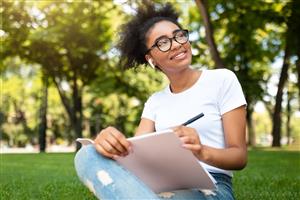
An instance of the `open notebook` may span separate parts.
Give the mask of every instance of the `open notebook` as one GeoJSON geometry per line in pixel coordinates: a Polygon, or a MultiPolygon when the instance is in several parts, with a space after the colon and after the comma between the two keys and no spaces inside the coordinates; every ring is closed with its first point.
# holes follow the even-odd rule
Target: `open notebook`
{"type": "MultiPolygon", "coordinates": [[[[191,151],[185,149],[180,145],[182,144],[179,138],[170,130],[166,130],[160,132],[150,133],[145,135],[134,137],[127,139],[132,142],[133,152],[128,155],[128,156],[117,159],[118,163],[134,174],[153,190],[155,193],[191,188],[207,189],[210,190],[215,189],[215,180],[201,165],[191,151]]],[[[92,140],[82,138],[78,138],[77,141],[85,145],[94,143],[92,140]]]]}

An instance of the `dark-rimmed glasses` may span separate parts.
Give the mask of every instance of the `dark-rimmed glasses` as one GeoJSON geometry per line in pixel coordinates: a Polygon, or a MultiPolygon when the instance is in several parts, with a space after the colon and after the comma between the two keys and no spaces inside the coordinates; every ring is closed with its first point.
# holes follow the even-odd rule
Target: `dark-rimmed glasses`
{"type": "Polygon", "coordinates": [[[174,39],[177,43],[181,44],[185,44],[189,39],[189,34],[188,30],[176,30],[173,34],[175,35],[171,38],[167,37],[168,36],[163,36],[157,39],[155,43],[148,49],[146,53],[147,53],[153,49],[153,48],[157,47],[160,51],[165,52],[169,51],[171,49],[172,45],[172,40],[174,39]]]}

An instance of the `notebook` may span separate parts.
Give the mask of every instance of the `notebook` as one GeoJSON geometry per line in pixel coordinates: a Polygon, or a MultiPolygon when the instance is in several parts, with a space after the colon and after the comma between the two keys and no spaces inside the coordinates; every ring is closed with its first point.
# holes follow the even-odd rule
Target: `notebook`
{"type": "MultiPolygon", "coordinates": [[[[136,176],[148,186],[156,193],[173,191],[183,189],[189,189],[194,188],[212,190],[216,188],[214,178],[210,175],[193,154],[191,151],[183,148],[180,139],[176,136],[172,130],[166,130],[164,131],[156,132],[134,137],[128,139],[132,144],[133,152],[125,157],[119,157],[116,161],[136,176]]],[[[93,143],[93,141],[88,139],[79,138],[76,140],[84,145],[93,143]]]]}

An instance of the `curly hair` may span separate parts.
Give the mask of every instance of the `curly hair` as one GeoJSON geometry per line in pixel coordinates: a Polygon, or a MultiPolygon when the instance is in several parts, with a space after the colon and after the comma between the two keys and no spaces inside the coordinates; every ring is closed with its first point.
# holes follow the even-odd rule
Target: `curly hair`
{"type": "Polygon", "coordinates": [[[139,7],[136,14],[130,21],[125,24],[121,26],[121,31],[119,34],[119,40],[117,46],[121,54],[120,59],[120,64],[123,69],[135,68],[142,64],[146,64],[147,62],[145,58],[145,55],[147,51],[146,42],[146,35],[149,29],[156,23],[165,20],[172,22],[181,28],[181,26],[177,21],[179,15],[174,9],[170,3],[168,3],[161,7],[156,6],[152,3],[148,2],[139,7]]]}

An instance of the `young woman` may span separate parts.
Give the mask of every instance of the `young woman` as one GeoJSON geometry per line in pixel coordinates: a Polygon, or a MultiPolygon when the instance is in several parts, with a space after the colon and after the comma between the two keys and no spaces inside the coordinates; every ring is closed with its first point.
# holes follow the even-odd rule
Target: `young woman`
{"type": "MultiPolygon", "coordinates": [[[[246,102],[240,85],[234,73],[226,69],[210,70],[196,70],[190,67],[192,57],[191,48],[188,38],[188,31],[182,28],[177,21],[178,15],[169,3],[165,7],[158,8],[152,5],[146,5],[138,9],[137,14],[126,24],[122,28],[121,37],[119,47],[125,66],[130,67],[136,67],[146,63],[164,73],[168,78],[170,83],[166,88],[153,94],[146,102],[136,134],[139,135],[174,127],[174,131],[183,143],[183,147],[191,151],[199,161],[211,174],[217,182],[217,189],[210,195],[206,195],[200,191],[195,189],[175,191],[171,191],[170,199],[234,199],[231,180],[232,174],[231,170],[238,170],[244,168],[247,162],[247,151],[245,139],[246,112],[245,108],[246,102]],[[201,112],[205,113],[205,117],[193,123],[187,127],[178,125],[201,112]]],[[[119,156],[127,156],[131,151],[131,144],[120,131],[113,127],[108,127],[99,133],[95,140],[95,145],[84,146],[77,154],[75,160],[76,169],[80,178],[94,193],[98,198],[105,199],[156,199],[163,198],[153,192],[143,183],[130,173],[118,165],[113,159],[119,156]]]]}

